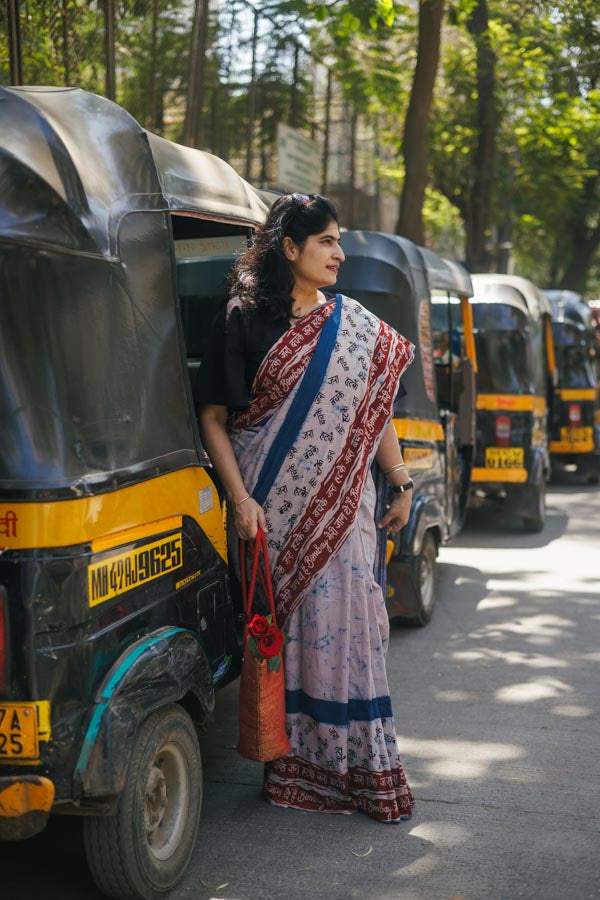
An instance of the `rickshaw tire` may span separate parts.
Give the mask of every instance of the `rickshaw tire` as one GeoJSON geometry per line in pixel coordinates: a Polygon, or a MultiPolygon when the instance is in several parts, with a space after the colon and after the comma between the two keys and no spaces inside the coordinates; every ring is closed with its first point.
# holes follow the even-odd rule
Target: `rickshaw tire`
{"type": "Polygon", "coordinates": [[[404,627],[413,628],[423,627],[429,623],[432,617],[436,601],[437,587],[437,566],[436,561],[438,553],[436,539],[428,529],[424,534],[419,554],[414,558],[413,567],[413,574],[414,596],[416,602],[414,615],[410,616],[395,617],[393,621],[404,627]]]}
{"type": "Polygon", "coordinates": [[[522,515],[522,521],[524,530],[531,533],[539,533],[544,529],[545,521],[545,497],[546,493],[545,486],[543,482],[537,486],[537,491],[533,494],[535,509],[532,515],[522,515]]]}
{"type": "MultiPolygon", "coordinates": [[[[196,732],[190,716],[178,705],[170,704],[151,713],[142,724],[135,738],[124,788],[119,798],[115,816],[84,817],[83,822],[84,845],[89,868],[99,890],[114,900],[160,900],[173,889],[184,873],[195,845],[199,825],[202,801],[202,765],[196,732]],[[176,768],[185,770],[188,785],[181,788],[179,800],[187,804],[187,811],[175,817],[180,838],[164,859],[158,860],[147,839],[145,814],[150,780],[156,770],[163,774],[156,762],[162,749],[171,765],[171,776],[176,768]]],[[[169,808],[167,791],[167,804],[164,810],[165,816],[169,808]]]]}

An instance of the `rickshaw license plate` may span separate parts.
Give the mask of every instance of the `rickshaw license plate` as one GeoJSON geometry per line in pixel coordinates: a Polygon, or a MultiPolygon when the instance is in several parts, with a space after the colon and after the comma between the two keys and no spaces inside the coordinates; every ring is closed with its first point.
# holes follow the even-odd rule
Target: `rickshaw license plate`
{"type": "Polygon", "coordinates": [[[35,706],[3,704],[0,707],[0,758],[37,758],[39,754],[38,743],[37,715],[35,706]]]}
{"type": "Polygon", "coordinates": [[[510,468],[523,467],[524,463],[524,449],[520,447],[487,447],[485,454],[485,461],[486,467],[493,468],[510,468]]]}
{"type": "Polygon", "coordinates": [[[592,441],[593,437],[593,429],[590,427],[561,427],[561,440],[575,443],[592,441]]]}

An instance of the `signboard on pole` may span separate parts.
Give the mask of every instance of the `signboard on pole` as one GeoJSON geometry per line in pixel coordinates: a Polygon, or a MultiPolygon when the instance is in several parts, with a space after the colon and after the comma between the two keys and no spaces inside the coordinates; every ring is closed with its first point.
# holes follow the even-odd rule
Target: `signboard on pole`
{"type": "Polygon", "coordinates": [[[277,187],[287,192],[318,193],[320,186],[321,164],[319,149],[315,141],[308,138],[299,131],[279,122],[277,130],[278,160],[277,173],[277,187]]]}

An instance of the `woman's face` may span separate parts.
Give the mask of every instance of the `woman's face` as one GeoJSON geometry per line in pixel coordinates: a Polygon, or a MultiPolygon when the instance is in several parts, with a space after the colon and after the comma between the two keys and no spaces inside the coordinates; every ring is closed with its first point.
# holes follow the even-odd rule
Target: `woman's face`
{"type": "Polygon", "coordinates": [[[321,233],[309,236],[301,248],[286,237],[288,244],[286,250],[296,285],[319,288],[335,284],[339,268],[345,257],[340,244],[340,232],[336,221],[332,219],[321,233]]]}

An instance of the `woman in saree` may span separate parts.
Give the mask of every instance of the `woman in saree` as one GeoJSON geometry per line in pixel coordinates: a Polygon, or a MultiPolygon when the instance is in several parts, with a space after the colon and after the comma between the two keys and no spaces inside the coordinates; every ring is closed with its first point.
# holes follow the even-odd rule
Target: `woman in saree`
{"type": "Polygon", "coordinates": [[[350,813],[358,809],[382,822],[393,823],[410,817],[414,801],[399,758],[385,666],[389,626],[382,589],[373,576],[378,528],[395,534],[408,520],[412,487],[391,420],[400,377],[413,358],[413,345],[351,298],[323,293],[322,287],[334,285],[344,257],[335,206],[322,196],[293,194],[278,198],[250,249],[236,262],[231,279],[231,299],[212,336],[209,353],[202,366],[196,392],[203,443],[228,496],[230,554],[236,561],[238,538],[253,539],[259,527],[266,533],[278,622],[290,638],[284,650],[287,729],[292,752],[265,765],[264,794],[268,803],[309,811],[350,813]],[[376,525],[374,517],[376,497],[371,467],[375,460],[388,479],[393,499],[376,525]]]}

